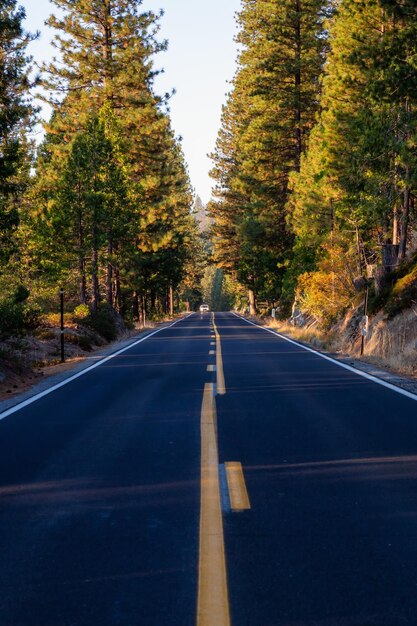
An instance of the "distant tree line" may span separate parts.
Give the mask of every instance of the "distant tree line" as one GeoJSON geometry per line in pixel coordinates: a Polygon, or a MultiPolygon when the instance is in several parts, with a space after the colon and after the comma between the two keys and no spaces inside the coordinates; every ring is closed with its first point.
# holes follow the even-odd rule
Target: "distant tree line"
{"type": "Polygon", "coordinates": [[[303,309],[324,323],[335,318],[372,275],[377,293],[383,289],[387,276],[413,251],[413,234],[416,220],[415,199],[417,188],[416,148],[417,94],[417,14],[413,0],[244,0],[238,17],[240,53],[232,90],[223,111],[222,124],[213,156],[217,198],[209,205],[213,219],[214,256],[221,267],[247,288],[251,313],[256,311],[256,299],[278,302],[285,313],[295,298],[303,309]]]}

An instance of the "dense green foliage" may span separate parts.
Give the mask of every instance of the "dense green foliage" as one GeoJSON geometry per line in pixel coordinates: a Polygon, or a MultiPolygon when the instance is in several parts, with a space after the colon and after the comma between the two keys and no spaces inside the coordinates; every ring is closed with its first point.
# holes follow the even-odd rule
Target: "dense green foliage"
{"type": "Polygon", "coordinates": [[[414,201],[417,184],[416,139],[417,72],[416,59],[417,14],[412,0],[340,0],[336,3],[289,0],[243,0],[239,20],[242,50],[232,92],[226,105],[214,158],[218,200],[211,208],[215,221],[214,233],[215,253],[221,266],[262,299],[280,300],[281,311],[287,312],[295,297],[299,307],[325,324],[336,318],[355,298],[355,290],[362,289],[368,276],[375,276],[375,291],[381,292],[398,264],[404,263],[414,244],[414,201]]]}
{"type": "MultiPolygon", "coordinates": [[[[312,133],[308,149],[303,159],[300,174],[293,178],[293,194],[290,202],[292,226],[298,237],[318,251],[319,257],[331,258],[334,239],[342,243],[339,256],[343,254],[345,270],[350,273],[352,286],[359,276],[376,273],[376,292],[380,291],[390,272],[405,259],[414,219],[413,208],[416,185],[415,134],[417,120],[411,86],[404,84],[406,71],[412,84],[415,72],[412,68],[415,42],[410,29],[411,24],[415,28],[415,15],[404,5],[404,15],[396,2],[388,4],[375,0],[364,2],[345,0],[340,3],[330,30],[330,47],[323,84],[322,112],[312,133]]],[[[309,290],[313,274],[304,277],[304,292],[309,290]]],[[[335,312],[343,310],[343,305],[338,305],[335,312]]],[[[340,272],[334,278],[340,280],[340,272]]]]}
{"type": "Polygon", "coordinates": [[[25,15],[23,9],[18,7],[16,0],[4,0],[0,7],[0,262],[5,263],[16,249],[15,233],[19,222],[19,204],[28,182],[30,162],[30,148],[26,132],[32,127],[34,119],[34,111],[28,98],[28,91],[31,87],[30,74],[30,59],[26,53],[26,49],[33,36],[24,31],[22,23],[25,15]]]}
{"type": "Polygon", "coordinates": [[[238,19],[240,30],[237,40],[242,46],[232,92],[223,111],[222,126],[213,158],[214,164],[212,175],[216,182],[216,201],[212,202],[210,209],[215,221],[214,230],[215,258],[221,267],[235,275],[250,291],[252,313],[254,296],[275,300],[280,292],[286,265],[291,255],[293,237],[286,224],[286,204],[288,196],[288,183],[291,172],[299,170],[301,155],[317,110],[319,81],[325,46],[323,19],[324,9],[320,0],[301,2],[293,0],[259,0],[255,2],[243,0],[243,7],[238,19]]]}
{"type": "Polygon", "coordinates": [[[33,109],[30,104],[29,61],[24,54],[30,37],[22,32],[23,11],[11,0],[1,6],[0,44],[5,61],[0,66],[0,140],[3,144],[0,166],[0,233],[1,245],[0,285],[12,291],[19,283],[24,283],[31,293],[30,299],[40,303],[45,311],[56,306],[59,287],[65,286],[67,308],[72,311],[80,304],[89,306],[91,324],[105,325],[104,316],[110,311],[104,337],[113,338],[113,311],[129,321],[172,312],[184,288],[182,284],[194,254],[198,256],[199,236],[191,211],[192,194],[181,147],[171,128],[165,97],[157,97],[153,88],[154,71],[152,57],[167,45],[156,40],[159,17],[152,12],[141,12],[141,0],[52,0],[60,10],[59,17],[52,15],[48,23],[55,31],[56,59],[41,69],[42,95],[52,108],[43,143],[39,146],[31,175],[27,137],[33,123],[33,109]]]}
{"type": "Polygon", "coordinates": [[[404,269],[416,248],[417,128],[417,16],[413,0],[243,0],[238,19],[239,64],[222,115],[221,127],[213,157],[214,198],[207,213],[198,197],[193,214],[191,189],[180,143],[172,131],[166,97],[155,94],[153,57],[167,45],[157,40],[159,15],[141,9],[142,0],[52,0],[60,12],[48,20],[55,33],[56,59],[41,69],[43,96],[52,107],[43,142],[35,152],[29,140],[36,113],[31,100],[31,61],[25,50],[32,37],[23,30],[24,13],[15,0],[5,0],[0,11],[0,285],[3,328],[25,324],[23,309],[49,311],[56,307],[59,286],[65,287],[68,312],[76,310],[92,323],[107,316],[109,327],[123,316],[130,323],[174,312],[174,308],[192,310],[205,300],[215,309],[239,306],[255,313],[257,300],[263,309],[278,304],[283,315],[294,305],[323,324],[329,324],[354,302],[370,277],[374,278],[373,306],[385,299],[396,312],[414,297],[414,271],[404,269]],[[30,295],[17,303],[14,297],[23,284],[30,295]]]}
{"type": "Polygon", "coordinates": [[[13,335],[18,336],[22,334],[27,330],[33,330],[39,325],[40,321],[39,311],[28,305],[27,301],[29,293],[23,286],[19,286],[14,293],[0,299],[0,340],[4,340],[13,335]]]}

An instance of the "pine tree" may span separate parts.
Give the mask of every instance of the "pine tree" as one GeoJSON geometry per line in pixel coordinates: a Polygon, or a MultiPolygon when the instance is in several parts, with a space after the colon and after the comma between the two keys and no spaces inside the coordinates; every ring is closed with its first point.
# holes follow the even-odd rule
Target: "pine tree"
{"type": "Polygon", "coordinates": [[[43,85],[48,95],[47,99],[57,113],[47,131],[59,137],[58,145],[65,147],[74,132],[82,128],[91,111],[98,111],[106,102],[110,102],[120,125],[125,140],[130,143],[128,147],[129,162],[145,201],[153,200],[155,177],[159,174],[164,141],[169,125],[168,117],[160,110],[161,99],[153,94],[153,82],[156,72],[152,66],[152,56],[166,47],[166,41],[159,45],[155,38],[158,27],[158,17],[152,12],[139,12],[143,0],[52,0],[63,12],[63,18],[51,16],[47,23],[57,31],[54,44],[59,54],[53,62],[43,68],[43,85]]]}
{"type": "Polygon", "coordinates": [[[100,254],[106,265],[106,299],[109,304],[123,310],[131,299],[128,294],[134,292],[133,307],[138,311],[138,299],[145,299],[142,290],[150,290],[152,303],[157,302],[155,291],[173,290],[180,280],[185,257],[183,248],[191,200],[188,177],[179,145],[172,132],[168,115],[163,109],[164,101],[153,93],[154,72],[151,57],[166,45],[156,43],[157,17],[153,12],[139,13],[141,1],[111,0],[53,0],[63,12],[63,18],[50,17],[49,24],[57,30],[55,42],[60,57],[44,69],[45,75],[44,84],[55,111],[47,128],[47,141],[39,159],[38,180],[43,192],[39,195],[47,204],[49,195],[60,187],[63,168],[75,137],[86,129],[90,116],[109,109],[113,118],[124,159],[117,158],[124,172],[129,211],[129,222],[125,221],[123,202],[116,203],[106,237],[106,251],[100,254]]]}
{"type": "Polygon", "coordinates": [[[32,84],[30,79],[31,61],[26,52],[27,46],[36,36],[26,33],[23,28],[24,9],[17,6],[17,0],[4,0],[0,7],[0,205],[0,261],[4,263],[16,249],[13,237],[19,222],[19,204],[22,194],[28,183],[30,163],[30,143],[28,139],[28,132],[34,124],[35,111],[31,103],[29,94],[32,84]]]}
{"type": "Polygon", "coordinates": [[[352,249],[356,250],[356,267],[352,269],[352,276],[363,274],[367,263],[381,262],[389,269],[405,256],[407,232],[412,191],[416,184],[412,175],[415,170],[414,141],[416,120],[411,99],[404,96],[401,75],[407,62],[411,41],[403,39],[403,32],[397,24],[393,27],[392,10],[384,10],[385,3],[375,0],[359,3],[353,0],[344,0],[339,6],[330,29],[331,51],[327,60],[321,104],[322,110],[319,122],[311,135],[308,151],[302,162],[300,175],[293,175],[290,219],[299,242],[303,241],[317,252],[324,244],[324,250],[336,231],[345,233],[344,241],[345,253],[349,258],[352,249]],[[393,77],[397,70],[394,87],[393,77]]]}
{"type": "Polygon", "coordinates": [[[237,73],[233,83],[233,91],[223,112],[222,126],[214,156],[215,166],[212,173],[217,182],[216,194],[219,200],[210,206],[214,219],[215,256],[223,269],[236,272],[238,279],[248,287],[251,313],[255,311],[255,293],[273,299],[277,297],[281,284],[284,266],[291,249],[291,237],[287,231],[285,219],[289,174],[299,169],[301,155],[317,109],[317,94],[325,44],[323,28],[323,3],[316,0],[301,1],[245,0],[239,18],[240,32],[237,39],[242,46],[237,73]]]}
{"type": "MultiPolygon", "coordinates": [[[[103,108],[98,115],[91,115],[85,129],[74,136],[59,179],[51,191],[47,182],[41,180],[35,187],[37,195],[44,189],[44,196],[37,203],[44,208],[36,225],[38,254],[42,257],[48,256],[48,264],[54,268],[54,278],[62,280],[72,275],[77,277],[80,303],[92,302],[93,310],[97,310],[100,297],[99,278],[109,263],[115,264],[118,250],[121,246],[129,226],[130,210],[127,194],[128,183],[121,156],[118,151],[110,110],[103,108]]],[[[114,294],[106,292],[107,301],[111,306],[114,294]]]]}
{"type": "Polygon", "coordinates": [[[417,78],[415,61],[417,52],[417,31],[415,3],[411,0],[380,0],[381,11],[380,24],[380,35],[376,41],[362,37],[360,46],[353,60],[364,70],[367,79],[366,92],[374,107],[383,108],[389,111],[394,119],[393,129],[394,139],[393,143],[396,155],[395,175],[397,188],[401,196],[401,206],[398,218],[398,262],[404,260],[406,254],[411,207],[414,203],[414,196],[417,186],[415,143],[415,136],[417,128],[417,78]]]}

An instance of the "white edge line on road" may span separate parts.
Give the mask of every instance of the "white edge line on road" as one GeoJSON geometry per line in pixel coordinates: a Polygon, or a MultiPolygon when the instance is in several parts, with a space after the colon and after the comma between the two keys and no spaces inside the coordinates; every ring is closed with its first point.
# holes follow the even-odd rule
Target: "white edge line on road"
{"type": "Polygon", "coordinates": [[[11,407],[0,414],[0,421],[40,399],[45,396],[62,387],[96,368],[123,353],[162,331],[168,329],[191,316],[194,313],[190,313],[189,315],[174,322],[169,325],[154,331],[145,336],[140,339],[96,362],[90,366],[64,380],[37,394],[11,407]]]}
{"type": "Polygon", "coordinates": [[[329,356],[323,354],[294,340],[289,338],[278,332],[255,323],[233,312],[232,313],[238,318],[256,327],[272,334],[317,356],[323,359],[333,363],[344,369],[345,369],[371,381],[385,387],[410,399],[417,401],[417,395],[393,384],[385,381],[365,372],[343,363],[329,356]]]}

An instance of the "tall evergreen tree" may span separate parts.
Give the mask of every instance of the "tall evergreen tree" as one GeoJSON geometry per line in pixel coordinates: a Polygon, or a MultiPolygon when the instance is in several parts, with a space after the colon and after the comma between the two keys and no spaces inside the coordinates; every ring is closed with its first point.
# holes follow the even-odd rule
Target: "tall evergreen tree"
{"type": "Polygon", "coordinates": [[[416,69],[417,41],[416,3],[411,0],[380,0],[380,35],[375,42],[367,38],[362,38],[360,47],[352,60],[362,67],[367,79],[366,91],[373,106],[389,110],[394,121],[393,127],[394,141],[392,141],[396,155],[396,185],[401,199],[398,214],[398,262],[405,258],[408,240],[408,228],[417,185],[415,139],[417,128],[417,74],[416,69]]]}
{"type": "MultiPolygon", "coordinates": [[[[106,131],[105,120],[100,116],[92,116],[88,122],[85,130],[78,133],[75,137],[54,198],[45,217],[50,226],[48,238],[52,238],[56,246],[56,257],[67,271],[77,269],[80,303],[87,302],[87,278],[90,278],[91,286],[90,292],[93,309],[97,310],[100,298],[99,281],[100,269],[104,264],[115,263],[114,258],[109,258],[108,254],[115,255],[129,224],[130,215],[127,197],[127,182],[112,139],[106,131]]],[[[113,304],[112,284],[110,294],[106,291],[107,302],[113,304]]]]}
{"type": "Polygon", "coordinates": [[[3,0],[0,6],[0,262],[6,262],[14,249],[13,234],[19,222],[19,204],[22,193],[27,185],[30,165],[30,144],[27,133],[33,125],[35,112],[30,100],[29,93],[32,84],[29,76],[31,68],[31,59],[27,55],[27,46],[34,36],[24,31],[23,22],[25,15],[24,9],[18,6],[16,0],[3,0]]]}
{"type": "Polygon", "coordinates": [[[223,112],[222,127],[213,159],[215,164],[212,174],[217,182],[216,194],[219,199],[210,206],[214,219],[215,256],[223,268],[236,272],[239,279],[248,287],[251,313],[255,310],[255,293],[272,299],[278,296],[283,274],[282,270],[291,248],[291,238],[286,228],[285,207],[288,196],[288,181],[290,173],[298,170],[305,140],[311,128],[318,105],[317,95],[325,45],[323,21],[324,13],[323,2],[316,0],[260,0],[254,1],[244,0],[238,19],[240,30],[237,40],[242,46],[237,72],[233,84],[234,89],[223,112]]]}
{"type": "Polygon", "coordinates": [[[179,145],[171,130],[169,117],[163,109],[163,100],[155,95],[153,89],[154,73],[151,56],[166,46],[156,42],[157,16],[151,12],[140,13],[141,0],[53,0],[63,12],[63,18],[51,17],[48,23],[57,30],[55,44],[59,53],[58,58],[44,68],[44,84],[54,113],[47,127],[47,140],[39,161],[38,178],[44,202],[60,188],[63,168],[74,137],[87,128],[90,117],[106,109],[112,112],[123,152],[123,167],[129,210],[129,224],[125,222],[123,202],[115,203],[106,238],[106,252],[101,255],[106,261],[106,297],[109,304],[122,308],[121,294],[131,290],[137,294],[142,289],[172,289],[179,282],[184,260],[183,242],[191,200],[188,176],[179,145]],[[125,224],[119,234],[118,224],[125,224]]]}
{"type": "Polygon", "coordinates": [[[414,143],[416,119],[415,106],[411,98],[411,84],[406,86],[400,78],[407,64],[411,62],[408,49],[413,45],[404,35],[402,28],[393,17],[393,9],[387,9],[384,2],[373,0],[359,3],[354,0],[344,0],[339,5],[330,30],[331,51],[327,60],[321,104],[322,110],[319,122],[312,133],[307,154],[302,162],[300,175],[294,175],[290,220],[299,239],[316,250],[323,244],[325,250],[336,229],[345,233],[344,241],[345,251],[356,249],[356,268],[352,270],[352,276],[363,274],[366,263],[374,263],[378,258],[388,270],[405,256],[410,205],[416,183],[413,174],[415,167],[414,143]],[[410,96],[403,95],[410,88],[410,96]]]}

